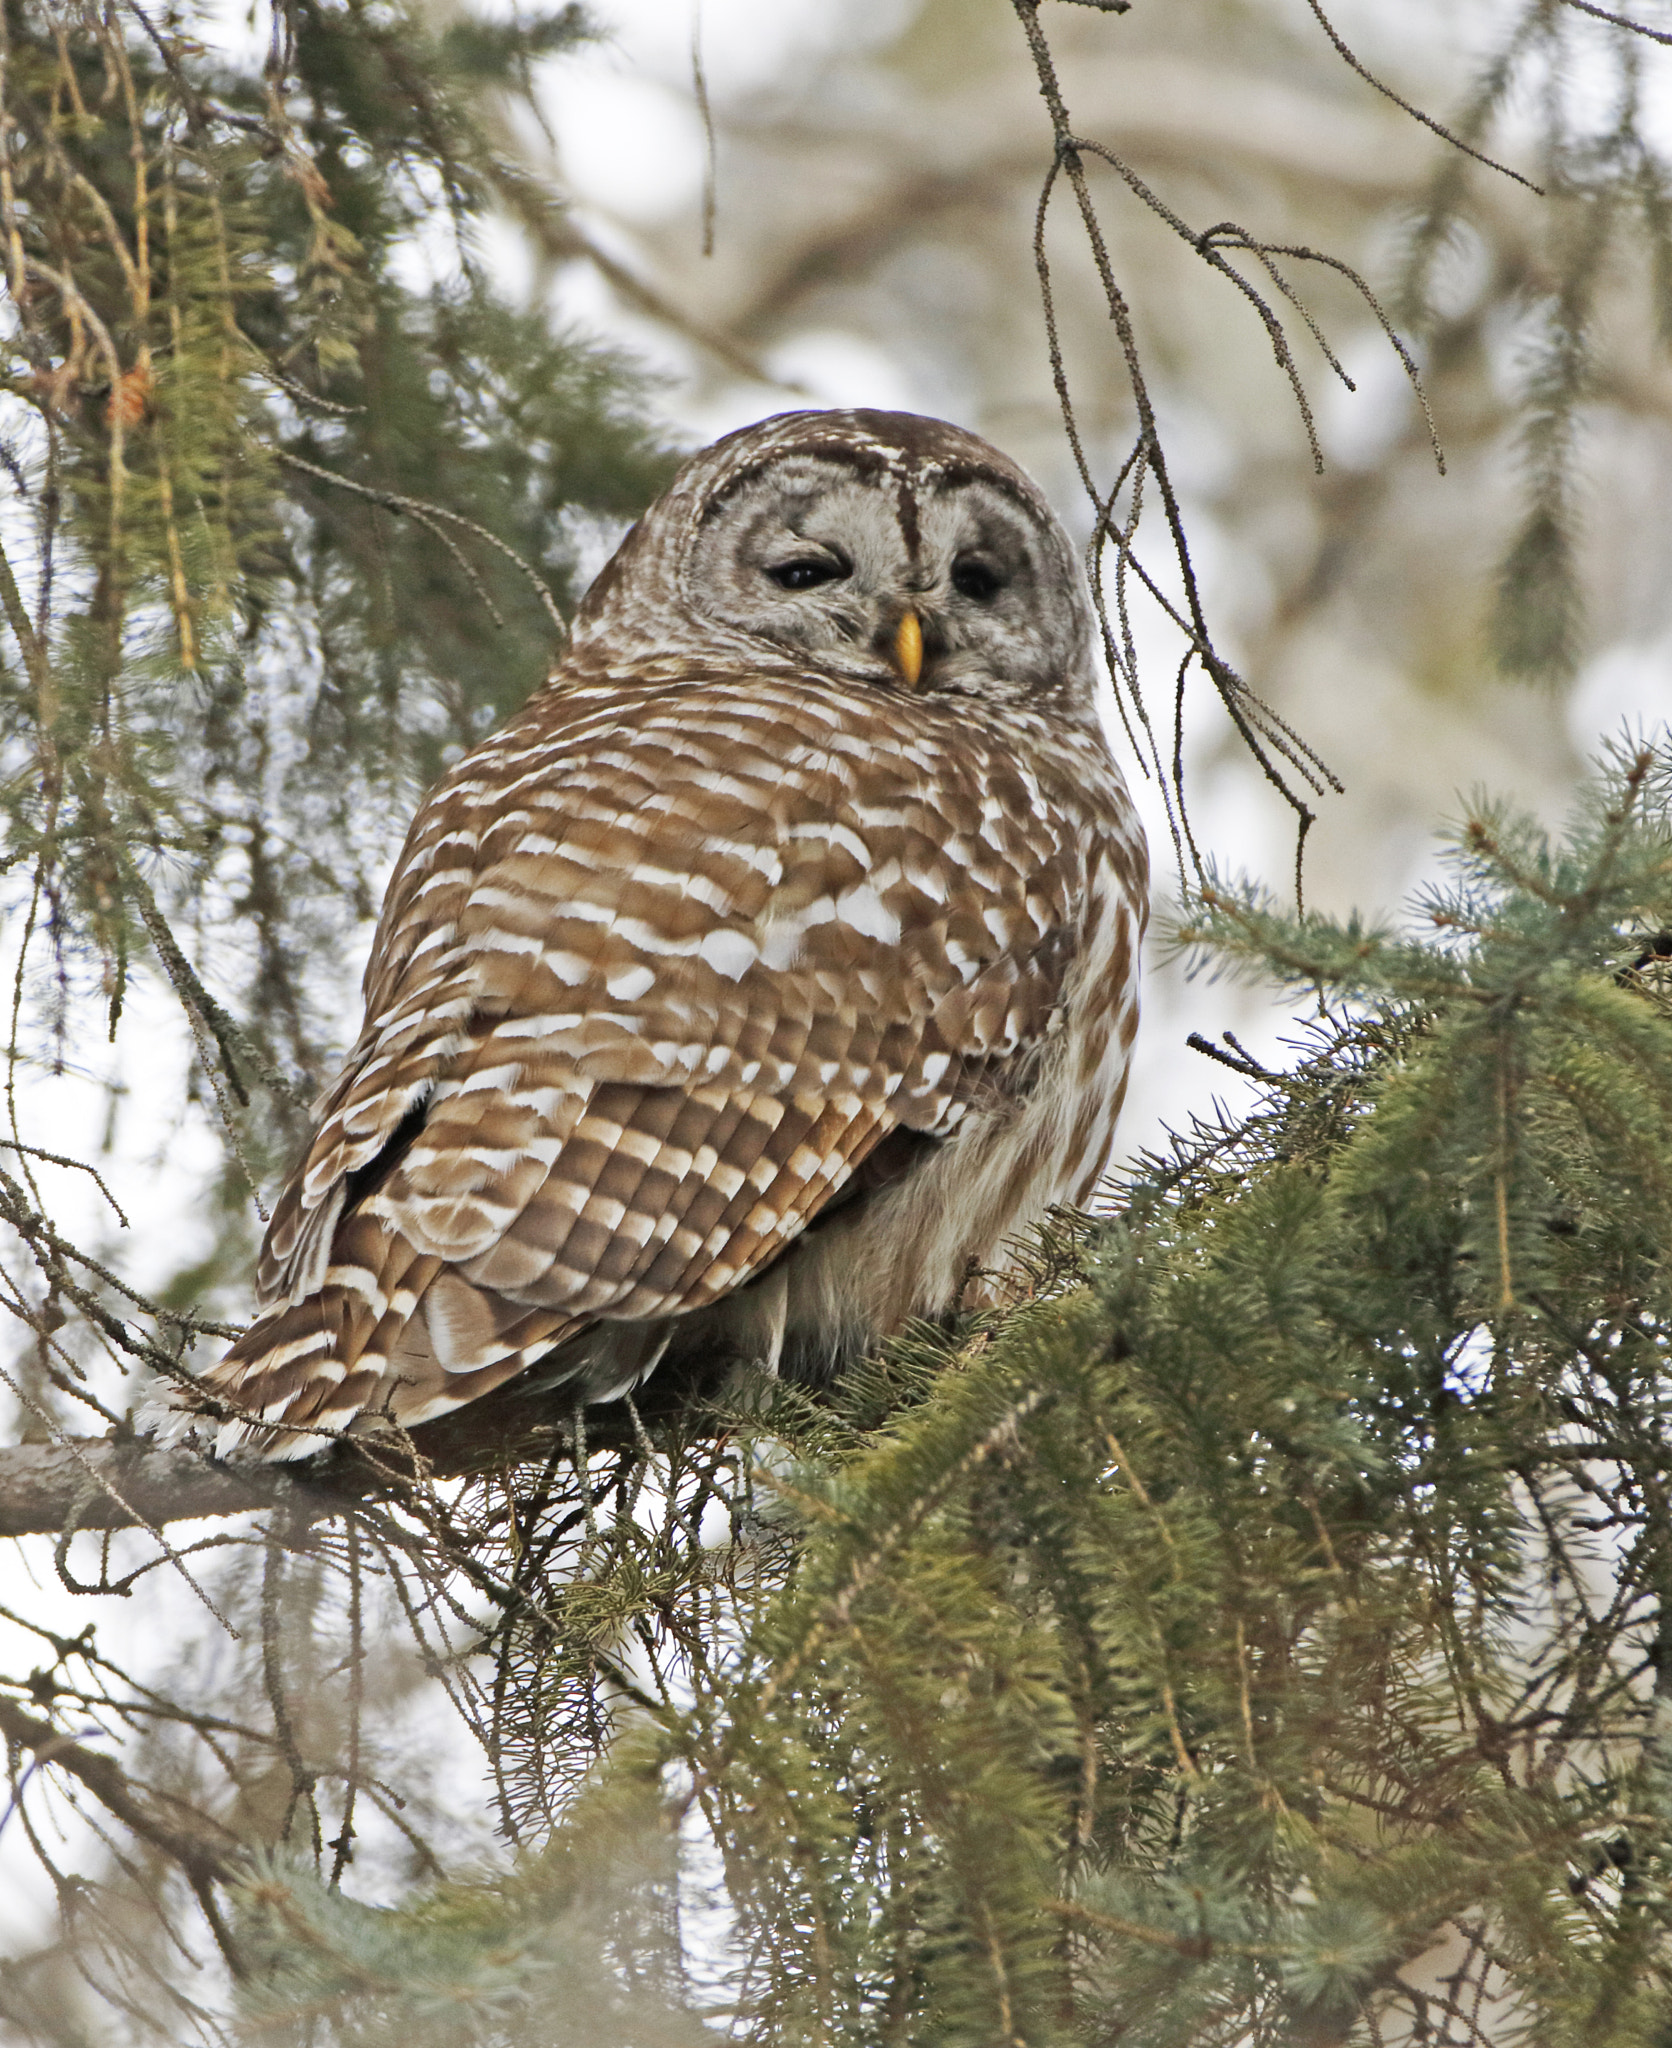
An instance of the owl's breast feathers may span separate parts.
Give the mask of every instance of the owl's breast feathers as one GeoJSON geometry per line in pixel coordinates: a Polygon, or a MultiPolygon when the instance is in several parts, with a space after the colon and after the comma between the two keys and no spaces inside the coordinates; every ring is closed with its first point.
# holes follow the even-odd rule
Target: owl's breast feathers
{"type": "Polygon", "coordinates": [[[1051,1201],[1082,1197],[1106,1150],[1136,1023],[1135,964],[1146,890],[1142,837],[1101,740],[1027,714],[928,700],[877,697],[797,675],[691,679],[598,682],[543,693],[453,770],[420,809],[390,888],[366,977],[366,1024],[277,1207],[260,1260],[261,1315],[202,1383],[224,1420],[218,1448],[300,1456],[360,1418],[415,1425],[477,1397],[591,1328],[688,1316],[761,1276],[823,1211],[914,1147],[893,1133],[917,1134],[964,1171],[940,1182],[939,1207],[962,1203],[968,1216],[917,1222],[923,1272],[903,1283],[907,1312],[947,1306],[938,1270],[981,1258],[1051,1201]]]}

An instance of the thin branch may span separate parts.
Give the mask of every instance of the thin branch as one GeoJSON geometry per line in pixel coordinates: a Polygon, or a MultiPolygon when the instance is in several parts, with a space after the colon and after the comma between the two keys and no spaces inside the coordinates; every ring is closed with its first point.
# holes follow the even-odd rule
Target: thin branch
{"type": "Polygon", "coordinates": [[[702,0],[692,0],[691,56],[693,92],[704,134],[704,168],[702,202],[702,254],[706,258],[713,256],[716,212],[716,173],[717,153],[715,127],[703,60],[702,43],[702,0]]]}
{"type": "MultiPolygon", "coordinates": [[[[1405,99],[1369,70],[1344,41],[1323,8],[1320,0],[1306,0],[1310,10],[1343,61],[1372,88],[1411,117],[1466,156],[1503,175],[1540,197],[1546,196],[1544,189],[1519,173],[1475,148],[1447,126],[1405,99]]],[[[1587,12],[1599,11],[1588,7],[1587,12]]]]}
{"type": "Polygon", "coordinates": [[[249,1098],[235,1055],[244,1058],[271,1091],[292,1105],[303,1105],[306,1099],[267,1059],[242,1026],[211,996],[179,946],[147,883],[124,847],[118,856],[141,916],[164,967],[188,1011],[195,1010],[213,1036],[222,1055],[229,1084],[241,1105],[247,1106],[249,1098]]]}
{"type": "Polygon", "coordinates": [[[1586,15],[1661,45],[1672,46],[1672,31],[1658,30],[1593,4],[1591,0],[1562,0],[1562,4],[1586,15]]]}
{"type": "MultiPolygon", "coordinates": [[[[302,1526],[385,1500],[422,1515],[440,1514],[442,1503],[426,1504],[427,1487],[434,1480],[513,1471],[527,1462],[550,1459],[560,1429],[541,1402],[507,1389],[434,1424],[425,1424],[404,1439],[347,1438],[313,1459],[293,1463],[223,1462],[189,1447],[142,1440],[59,1437],[54,1443],[0,1446],[0,1538],[60,1533],[92,1479],[104,1490],[79,1508],[76,1526],[87,1531],[111,1530],[283,1508],[302,1526]]],[[[624,1403],[597,1406],[588,1419],[587,1438],[595,1450],[636,1447],[645,1422],[630,1420],[624,1403]]],[[[651,1429],[690,1428],[690,1412],[679,1412],[687,1397],[669,1393],[651,1429]]],[[[432,1533],[447,1534],[438,1520],[432,1533]]]]}
{"type": "Polygon", "coordinates": [[[0,1147],[18,1153],[29,1153],[30,1159],[45,1159],[48,1165],[67,1165],[79,1174],[89,1174],[99,1192],[117,1213],[117,1223],[126,1230],[129,1225],[120,1202],[105,1185],[105,1179],[96,1166],[83,1159],[70,1159],[66,1153],[49,1153],[37,1145],[27,1145],[18,1139],[0,1139],[0,1147]]]}
{"type": "MultiPolygon", "coordinates": [[[[547,584],[530,564],[504,540],[474,520],[442,506],[389,491],[366,486],[279,448],[274,451],[281,463],[361,497],[388,510],[412,516],[428,525],[435,520],[449,520],[499,551],[529,581],[560,634],[566,639],[569,627],[547,584]]],[[[472,575],[471,579],[481,593],[481,583],[472,575]]]]}
{"type": "Polygon", "coordinates": [[[26,1711],[16,1702],[0,1693],[0,1735],[80,1782],[124,1827],[177,1862],[196,1883],[227,1877],[240,1859],[241,1849],[235,1837],[221,1831],[211,1832],[162,1815],[143,1801],[115,1759],[94,1751],[26,1711]]]}

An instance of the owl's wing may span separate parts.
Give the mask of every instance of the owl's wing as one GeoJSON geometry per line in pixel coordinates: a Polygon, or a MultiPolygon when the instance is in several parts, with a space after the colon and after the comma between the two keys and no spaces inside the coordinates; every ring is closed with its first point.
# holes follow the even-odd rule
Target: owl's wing
{"type": "MultiPolygon", "coordinates": [[[[269,1309],[210,1375],[209,1388],[271,1424],[340,1428],[368,1408],[413,1424],[477,1397],[595,1318],[656,1318],[703,1306],[756,1274],[808,1224],[891,1130],[948,1135],[977,1098],[1013,1087],[1046,1034],[1072,954],[1088,836],[1004,750],[975,736],[867,746],[851,731],[853,712],[778,683],[732,683],[685,691],[580,691],[543,701],[464,762],[421,811],[391,891],[368,975],[368,1023],[272,1220],[261,1273],[269,1309]]],[[[284,1434],[277,1454],[315,1447],[284,1434]]]]}

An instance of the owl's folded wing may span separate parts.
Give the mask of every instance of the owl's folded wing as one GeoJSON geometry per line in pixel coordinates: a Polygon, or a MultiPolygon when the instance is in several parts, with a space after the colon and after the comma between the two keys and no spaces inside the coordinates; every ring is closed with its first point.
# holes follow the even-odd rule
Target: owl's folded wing
{"type": "MultiPolygon", "coordinates": [[[[368,980],[369,1024],[277,1209],[262,1262],[267,1311],[210,1375],[209,1389],[283,1431],[265,1447],[294,1456],[318,1445],[294,1429],[340,1428],[367,1409],[415,1424],[485,1392],[596,1319],[652,1319],[702,1307],[760,1272],[821,1210],[892,1130],[948,1136],[975,1101],[1015,1086],[1045,1038],[1074,947],[1070,919],[1085,882],[1072,833],[1012,793],[957,780],[931,800],[909,775],[858,778],[791,736],[753,765],[734,744],[693,781],[689,706],[675,740],[685,758],[660,783],[702,802],[701,829],[672,802],[635,802],[634,776],[579,769],[537,801],[497,806],[481,828],[419,829],[393,891],[368,980]]],[[[653,716],[617,751],[648,784],[657,778],[653,716]]]]}

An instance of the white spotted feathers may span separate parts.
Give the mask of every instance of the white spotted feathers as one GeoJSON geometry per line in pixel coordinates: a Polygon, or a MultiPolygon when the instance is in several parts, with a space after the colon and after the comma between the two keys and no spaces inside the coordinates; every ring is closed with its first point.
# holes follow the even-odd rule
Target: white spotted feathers
{"type": "Polygon", "coordinates": [[[1137,954],[1145,913],[1144,845],[1094,709],[1089,608],[1068,543],[1032,483],[975,436],[907,414],[783,415],[696,456],[594,585],[554,678],[425,799],[391,883],[366,978],[366,1022],[276,1208],[259,1263],[261,1314],[200,1385],[219,1451],[302,1456],[344,1429],[420,1425],[534,1368],[560,1404],[614,1397],[672,1355],[753,1358],[772,1369],[825,1372],[912,1315],[952,1307],[968,1271],[1057,1201],[1083,1199],[1105,1161],[1137,1022],[1137,954]],[[921,642],[921,673],[909,678],[898,652],[907,613],[921,642]]]}

